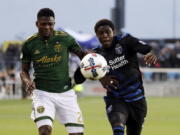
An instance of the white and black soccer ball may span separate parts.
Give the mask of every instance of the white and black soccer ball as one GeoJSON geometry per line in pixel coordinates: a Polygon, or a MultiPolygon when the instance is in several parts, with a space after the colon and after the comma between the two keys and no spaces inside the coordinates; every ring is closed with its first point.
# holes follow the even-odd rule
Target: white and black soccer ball
{"type": "Polygon", "coordinates": [[[83,76],[88,79],[96,80],[100,79],[105,76],[105,75],[108,71],[108,67],[106,59],[101,55],[96,53],[91,53],[87,54],[81,61],[80,64],[80,70],[83,76]]]}

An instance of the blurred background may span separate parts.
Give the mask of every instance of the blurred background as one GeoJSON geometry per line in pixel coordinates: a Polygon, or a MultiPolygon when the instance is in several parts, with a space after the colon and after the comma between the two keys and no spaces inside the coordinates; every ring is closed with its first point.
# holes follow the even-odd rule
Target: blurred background
{"type": "MultiPolygon", "coordinates": [[[[158,56],[159,60],[154,66],[148,66],[143,63],[143,55],[138,56],[144,82],[146,96],[148,97],[149,113],[145,127],[142,134],[150,135],[151,134],[160,134],[167,135],[175,133],[180,133],[180,129],[178,127],[180,124],[180,106],[179,108],[180,100],[180,28],[180,1],[176,0],[153,0],[149,1],[141,0],[73,0],[1,0],[0,9],[1,22],[0,23],[0,80],[0,135],[20,135],[18,134],[27,135],[37,134],[35,126],[29,117],[31,110],[31,101],[20,81],[19,74],[21,67],[19,56],[23,41],[37,31],[35,24],[37,11],[41,8],[48,7],[54,10],[56,17],[56,24],[55,29],[60,30],[64,30],[74,37],[83,49],[91,49],[100,46],[94,32],[94,25],[99,19],[106,18],[111,20],[116,24],[117,34],[121,31],[127,32],[151,45],[154,49],[154,53],[158,56]]],[[[105,91],[101,86],[98,81],[93,81],[87,80],[84,84],[75,86],[75,89],[79,97],[79,101],[84,114],[87,135],[94,134],[111,134],[111,130],[106,118],[102,96],[105,95],[105,91]],[[93,126],[97,122],[97,127],[93,126]],[[93,108],[99,108],[97,110],[93,108]]],[[[81,61],[73,54],[69,56],[71,67],[69,70],[71,77],[81,61]]],[[[64,128],[55,123],[56,128],[53,134],[56,135],[61,133],[66,135],[64,128]]]]}

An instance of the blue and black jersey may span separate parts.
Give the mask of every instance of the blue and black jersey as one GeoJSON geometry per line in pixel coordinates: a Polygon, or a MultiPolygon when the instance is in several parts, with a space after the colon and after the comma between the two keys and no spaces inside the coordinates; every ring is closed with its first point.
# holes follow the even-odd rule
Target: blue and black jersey
{"type": "Polygon", "coordinates": [[[139,67],[137,55],[137,53],[146,54],[150,52],[152,48],[148,45],[142,41],[134,37],[129,34],[123,34],[125,33],[122,34],[114,37],[111,48],[105,49],[100,47],[95,49],[96,52],[104,56],[110,68],[110,72],[107,74],[110,75],[116,76],[117,80],[118,78],[119,83],[117,87],[119,89],[109,88],[112,90],[109,92],[107,92],[107,97],[115,99],[124,99],[125,102],[131,102],[139,100],[143,98],[144,96],[144,91],[141,74],[139,67]]]}

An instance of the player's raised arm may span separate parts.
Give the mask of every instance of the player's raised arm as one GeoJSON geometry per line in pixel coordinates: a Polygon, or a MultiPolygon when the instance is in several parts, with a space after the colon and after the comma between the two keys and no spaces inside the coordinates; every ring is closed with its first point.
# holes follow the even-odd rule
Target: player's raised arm
{"type": "Polygon", "coordinates": [[[152,47],[143,41],[139,40],[139,39],[134,37],[129,34],[126,34],[126,37],[125,37],[127,41],[127,47],[134,52],[137,52],[145,55],[145,54],[149,53],[152,49],[152,47]]]}
{"type": "Polygon", "coordinates": [[[157,60],[157,58],[155,54],[154,54],[152,50],[154,49],[149,45],[143,41],[140,40],[128,34],[127,36],[128,38],[128,47],[132,49],[134,52],[138,52],[139,53],[144,54],[144,62],[148,65],[155,64],[157,60]]]}

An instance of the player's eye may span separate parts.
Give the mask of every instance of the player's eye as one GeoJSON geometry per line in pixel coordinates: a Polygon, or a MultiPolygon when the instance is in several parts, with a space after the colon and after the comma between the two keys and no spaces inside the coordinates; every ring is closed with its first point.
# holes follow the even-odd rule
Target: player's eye
{"type": "Polygon", "coordinates": [[[110,30],[106,30],[106,34],[110,34],[112,32],[110,30]]]}
{"type": "Polygon", "coordinates": [[[47,23],[41,23],[41,26],[43,26],[47,25],[47,23]]]}
{"type": "Polygon", "coordinates": [[[49,26],[53,26],[53,23],[48,23],[49,26]]]}
{"type": "Polygon", "coordinates": [[[100,35],[102,35],[106,32],[104,31],[99,31],[98,34],[100,35]]]}
{"type": "Polygon", "coordinates": [[[49,22],[51,23],[41,23],[41,26],[53,26],[53,23],[49,22]]]}

